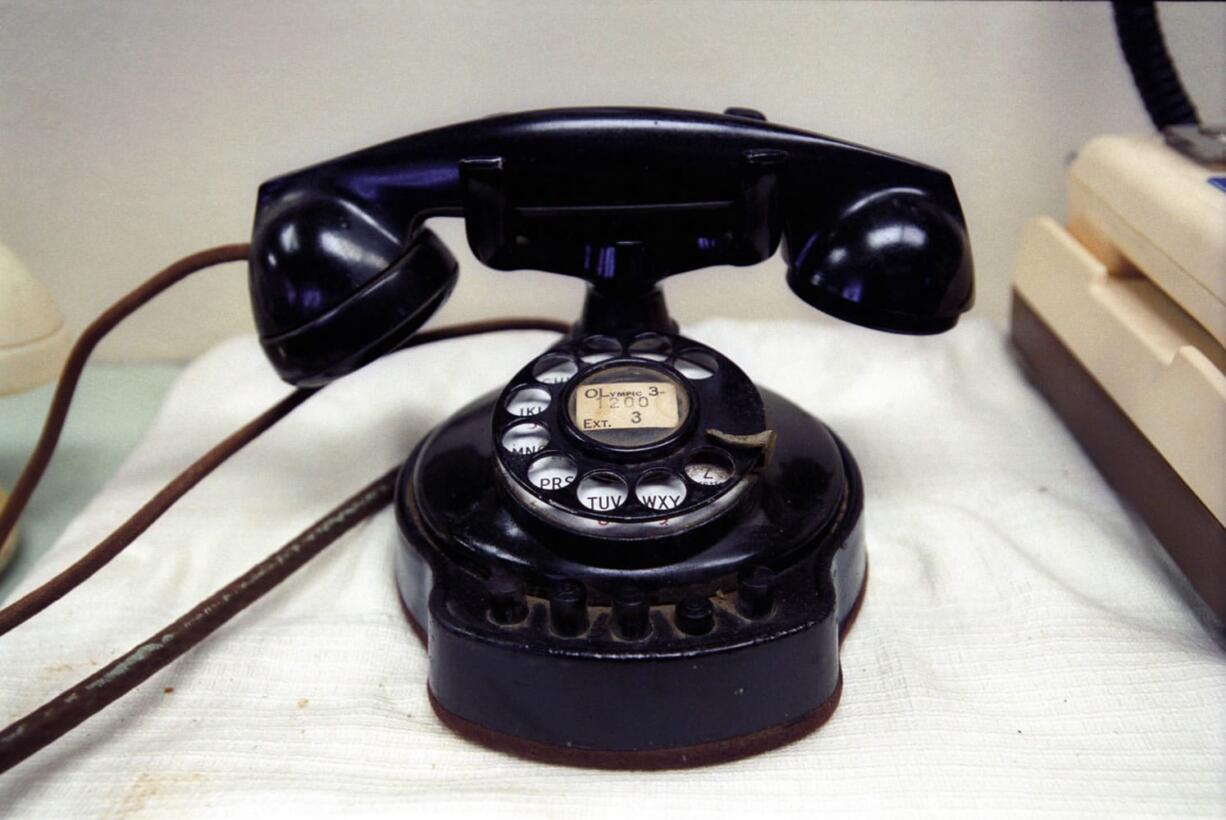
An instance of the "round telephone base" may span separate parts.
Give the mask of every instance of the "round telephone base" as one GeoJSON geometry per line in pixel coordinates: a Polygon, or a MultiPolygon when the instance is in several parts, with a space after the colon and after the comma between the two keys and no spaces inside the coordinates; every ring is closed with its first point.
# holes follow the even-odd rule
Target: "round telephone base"
{"type": "Polygon", "coordinates": [[[696,766],[753,754],[794,740],[822,725],[837,705],[841,686],[840,643],[864,594],[866,574],[862,483],[853,457],[825,426],[779,396],[763,391],[770,428],[779,432],[773,456],[758,477],[753,495],[722,526],[685,534],[691,546],[669,562],[627,567],[583,563],[573,542],[562,546],[517,513],[516,501],[492,479],[489,426],[491,399],[479,400],[419,443],[401,473],[395,504],[403,541],[396,553],[396,578],[403,606],[429,651],[429,693],[440,720],[464,737],[507,752],[570,765],[642,769],[696,766]],[[453,523],[446,531],[432,525],[439,519],[453,523]]]}
{"type": "MultiPolygon", "coordinates": [[[[460,737],[493,750],[541,763],[610,770],[658,770],[694,768],[728,762],[764,753],[800,740],[823,726],[833,715],[841,699],[843,679],[841,665],[835,690],[813,711],[794,721],[727,739],[671,748],[636,750],[599,750],[544,743],[499,731],[468,720],[448,710],[427,685],[427,695],[432,708],[441,722],[460,737]]],[[[862,605],[867,583],[867,572],[851,610],[839,626],[840,644],[851,629],[862,605]]],[[[404,612],[415,635],[428,651],[428,640],[425,632],[406,608],[404,612]]]]}

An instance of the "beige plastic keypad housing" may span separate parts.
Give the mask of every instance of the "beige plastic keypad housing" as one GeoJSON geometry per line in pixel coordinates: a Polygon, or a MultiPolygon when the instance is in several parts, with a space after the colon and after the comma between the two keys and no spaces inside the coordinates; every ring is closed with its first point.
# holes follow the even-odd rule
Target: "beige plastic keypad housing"
{"type": "Polygon", "coordinates": [[[1161,137],[1106,136],[1091,141],[1080,152],[1068,172],[1068,217],[1065,226],[1044,215],[1030,221],[1024,230],[1014,280],[1013,339],[1032,378],[1115,488],[1133,503],[1219,622],[1226,622],[1226,200],[1226,166],[1202,166],[1165,144],[1161,137]]]}

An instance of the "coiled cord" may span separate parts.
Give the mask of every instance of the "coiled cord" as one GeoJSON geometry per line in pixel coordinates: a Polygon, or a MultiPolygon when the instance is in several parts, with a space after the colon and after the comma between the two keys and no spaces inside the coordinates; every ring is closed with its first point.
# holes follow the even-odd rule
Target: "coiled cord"
{"type": "Polygon", "coordinates": [[[1123,55],[1131,71],[1135,85],[1152,122],[1160,130],[1170,125],[1199,124],[1200,120],[1195,107],[1186,93],[1167,49],[1154,2],[1126,2],[1122,0],[1113,0],[1112,5],[1117,34],[1123,55]]]}

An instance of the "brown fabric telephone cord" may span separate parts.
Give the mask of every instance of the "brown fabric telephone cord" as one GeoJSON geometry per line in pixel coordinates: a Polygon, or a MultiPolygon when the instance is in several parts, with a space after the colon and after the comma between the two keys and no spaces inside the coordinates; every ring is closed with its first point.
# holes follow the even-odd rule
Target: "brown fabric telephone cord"
{"type": "MultiPolygon", "coordinates": [[[[191,648],[290,575],[349,529],[390,502],[397,470],[392,470],[340,505],[264,561],[192,609],[180,619],[39,708],[0,731],[0,774],[9,769],[106,707],[191,648]]],[[[135,539],[169,506],[212,469],[311,395],[311,390],[298,390],[240,429],[190,467],[85,558],[8,609],[12,609],[38,593],[46,596],[44,607],[80,583],[135,539]],[[100,563],[77,567],[105,546],[100,563]]],[[[452,338],[508,330],[541,330],[568,333],[568,324],[550,319],[514,318],[461,324],[419,332],[400,347],[407,348],[452,338]]]]}
{"type": "MultiPolygon", "coordinates": [[[[62,597],[107,564],[146,530],[181,497],[202,479],[312,395],[316,389],[299,388],[233,433],[185,469],[114,531],[74,563],[50,580],[0,611],[0,636],[20,625],[62,597]]],[[[17,485],[25,487],[20,506],[14,506],[16,490],[4,510],[6,517],[11,510],[14,520],[40,478],[55,447],[80,370],[78,363],[72,372],[66,367],[41,438],[17,485]]],[[[418,332],[402,345],[402,349],[447,339],[506,330],[542,330],[566,333],[570,326],[556,320],[532,318],[510,318],[460,324],[418,332]]]]}
{"type": "MultiPolygon", "coordinates": [[[[203,640],[203,639],[292,574],[353,526],[387,504],[391,499],[397,468],[387,473],[333,510],[269,557],[201,603],[185,615],[98,671],[0,732],[0,774],[9,769],[97,713],[203,640]]],[[[515,318],[468,323],[419,332],[401,346],[405,348],[453,338],[506,330],[543,330],[568,333],[569,325],[549,319],[515,318]]],[[[254,425],[267,418],[294,397],[306,392],[296,402],[303,401],[311,391],[297,391],[225,441],[237,440],[244,432],[254,439],[254,425]]],[[[87,576],[63,581],[64,593],[87,576]]],[[[120,530],[132,525],[142,531],[152,522],[128,522],[120,530]]],[[[117,553],[136,537],[134,533],[113,552],[117,553]]]]}
{"type": "MultiPolygon", "coordinates": [[[[207,249],[183,258],[164,269],[116,302],[85,328],[71,350],[60,376],[41,434],[7,501],[0,509],[0,544],[10,534],[47,467],[58,441],[83,368],[97,344],[119,323],[153,298],[192,273],[223,263],[247,260],[248,244],[230,244],[207,249]]],[[[61,594],[34,598],[35,592],[0,612],[0,636],[58,598],[61,594]]],[[[81,561],[89,559],[92,569],[69,570],[84,573],[86,577],[113,557],[113,553],[104,557],[106,551],[97,549],[81,561]]],[[[209,471],[210,466],[184,487],[184,491],[209,471]]],[[[183,474],[197,467],[199,462],[183,474]]]]}
{"type": "MultiPolygon", "coordinates": [[[[219,264],[247,260],[249,245],[240,243],[220,246],[194,253],[170,265],[108,308],[84,330],[71,351],[60,376],[40,437],[5,505],[0,510],[0,544],[10,534],[46,469],[59,439],[84,366],[97,344],[120,322],[162,292],[191,274],[219,264]]],[[[0,637],[43,610],[105,566],[203,478],[313,394],[315,389],[299,388],[219,443],[178,475],[109,536],[58,575],[0,611],[0,637]]],[[[472,323],[417,333],[403,347],[410,347],[436,340],[499,330],[537,329],[567,332],[565,323],[543,319],[510,319],[472,323]]]]}
{"type": "Polygon", "coordinates": [[[193,608],[188,613],[87,678],[0,732],[0,774],[6,771],[92,716],[174,660],[297,570],[352,527],[390,502],[397,470],[390,471],[354,495],[256,566],[193,608]]]}
{"type": "Polygon", "coordinates": [[[227,459],[273,425],[316,391],[308,389],[297,389],[216,445],[180,473],[114,531],[72,564],[48,581],[0,610],[0,636],[17,627],[49,606],[90,577],[114,558],[146,530],[181,497],[227,459]]]}

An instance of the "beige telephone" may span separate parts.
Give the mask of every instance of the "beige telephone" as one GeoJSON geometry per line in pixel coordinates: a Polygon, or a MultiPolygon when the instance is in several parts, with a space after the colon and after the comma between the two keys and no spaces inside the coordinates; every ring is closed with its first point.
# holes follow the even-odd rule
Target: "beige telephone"
{"type": "MultiPolygon", "coordinates": [[[[0,395],[24,392],[57,377],[69,350],[71,338],[60,312],[47,291],[30,273],[10,249],[0,243],[0,395]]],[[[8,564],[16,550],[16,530],[0,546],[0,570],[8,564]]],[[[7,501],[7,493],[0,487],[0,509],[7,501]]]]}
{"type": "Polygon", "coordinates": [[[1197,162],[1160,137],[1103,136],[1084,146],[1068,171],[1068,220],[1063,226],[1047,216],[1031,220],[1023,235],[1014,282],[1012,336],[1031,376],[1115,489],[1134,505],[1210,613],[1208,621],[1220,628],[1226,621],[1226,439],[1226,162],[1197,162]]]}

